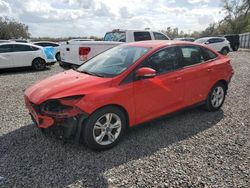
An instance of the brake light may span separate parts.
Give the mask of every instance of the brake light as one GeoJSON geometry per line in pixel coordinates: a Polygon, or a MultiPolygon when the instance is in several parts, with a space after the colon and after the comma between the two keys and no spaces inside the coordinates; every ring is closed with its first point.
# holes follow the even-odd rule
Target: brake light
{"type": "Polygon", "coordinates": [[[79,47],[79,57],[81,61],[86,61],[88,59],[88,55],[91,50],[91,48],[89,47],[79,47]]]}

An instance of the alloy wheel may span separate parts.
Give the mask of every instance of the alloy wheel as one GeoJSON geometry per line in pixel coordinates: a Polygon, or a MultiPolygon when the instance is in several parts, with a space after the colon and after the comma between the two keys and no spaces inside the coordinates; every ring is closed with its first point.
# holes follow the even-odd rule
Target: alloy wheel
{"type": "Polygon", "coordinates": [[[100,144],[101,145],[108,145],[112,143],[117,139],[121,132],[122,126],[122,122],[119,116],[114,113],[107,113],[103,115],[96,121],[96,122],[93,129],[93,137],[96,143],[100,144]]]}
{"type": "Polygon", "coordinates": [[[216,86],[218,87],[215,87],[212,93],[211,99],[211,103],[214,108],[218,108],[223,102],[225,96],[224,93],[224,89],[220,86],[216,86]]]}

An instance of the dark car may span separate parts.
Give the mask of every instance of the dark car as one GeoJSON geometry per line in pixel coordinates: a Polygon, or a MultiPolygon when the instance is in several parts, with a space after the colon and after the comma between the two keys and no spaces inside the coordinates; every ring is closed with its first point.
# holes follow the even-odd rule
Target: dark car
{"type": "Polygon", "coordinates": [[[230,45],[233,51],[237,51],[238,50],[240,45],[239,36],[238,34],[230,34],[226,35],[219,35],[226,38],[230,43],[230,45]]]}

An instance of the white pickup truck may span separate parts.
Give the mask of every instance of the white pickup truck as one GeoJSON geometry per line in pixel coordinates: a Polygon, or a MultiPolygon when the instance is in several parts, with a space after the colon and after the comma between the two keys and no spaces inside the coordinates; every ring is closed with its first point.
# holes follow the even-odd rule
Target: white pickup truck
{"type": "Polygon", "coordinates": [[[150,40],[169,40],[169,37],[164,34],[160,32],[153,31],[147,30],[117,30],[117,29],[110,32],[107,32],[104,37],[104,41],[79,41],[75,42],[73,41],[69,41],[65,44],[62,44],[60,48],[61,60],[60,65],[64,68],[75,68],[79,66],[89,59],[104,51],[113,47],[121,44],[125,42],[130,42],[150,40]]]}

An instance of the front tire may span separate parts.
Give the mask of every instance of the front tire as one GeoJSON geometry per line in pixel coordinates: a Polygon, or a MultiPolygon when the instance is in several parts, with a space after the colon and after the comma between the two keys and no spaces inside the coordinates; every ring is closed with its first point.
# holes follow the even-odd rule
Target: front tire
{"type": "Polygon", "coordinates": [[[110,106],[109,107],[105,107],[94,112],[87,120],[84,126],[84,130],[83,135],[85,144],[90,148],[94,150],[104,150],[109,149],[115,146],[120,140],[125,132],[126,125],[127,121],[125,116],[122,110],[116,107],[110,106]]]}
{"type": "Polygon", "coordinates": [[[37,58],[33,60],[32,64],[32,68],[37,71],[40,71],[45,69],[46,68],[46,64],[45,60],[44,60],[40,58],[37,58]]]}
{"type": "Polygon", "coordinates": [[[210,91],[205,103],[205,110],[213,112],[219,110],[223,104],[225,99],[226,93],[226,87],[223,83],[219,82],[218,83],[214,85],[212,89],[210,91]]]}

